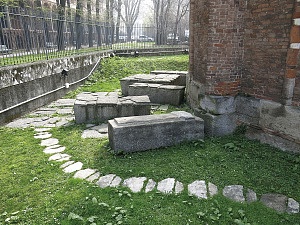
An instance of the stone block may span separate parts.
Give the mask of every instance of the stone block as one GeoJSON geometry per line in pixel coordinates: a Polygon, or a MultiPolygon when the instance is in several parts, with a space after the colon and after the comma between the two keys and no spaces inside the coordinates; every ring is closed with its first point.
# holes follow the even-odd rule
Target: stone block
{"type": "Polygon", "coordinates": [[[150,100],[148,96],[137,96],[119,97],[116,92],[106,93],[108,92],[101,92],[97,93],[84,93],[78,95],[74,105],[74,109],[75,119],[76,123],[94,123],[106,121],[113,118],[119,117],[139,115],[149,115],[151,108],[150,104],[150,100]]]}
{"type": "Polygon", "coordinates": [[[213,115],[209,113],[206,113],[198,109],[195,109],[195,115],[203,119],[204,120],[205,134],[205,135],[210,136],[222,136],[227,135],[233,133],[237,126],[236,123],[237,117],[235,113],[226,114],[220,115],[213,115]]]}
{"type": "Polygon", "coordinates": [[[185,86],[166,85],[150,83],[134,83],[134,84],[128,86],[128,94],[134,96],[145,95],[149,96],[149,98],[152,103],[165,104],[169,104],[177,106],[181,104],[183,102],[184,98],[185,86]]]}
{"type": "Polygon", "coordinates": [[[170,85],[177,85],[180,79],[180,75],[168,74],[152,75],[154,74],[137,74],[132,76],[131,76],[121,79],[120,81],[122,93],[125,96],[129,95],[128,91],[128,87],[133,84],[136,83],[152,83],[170,85]]]}
{"type": "Polygon", "coordinates": [[[279,212],[286,212],[287,206],[287,202],[288,198],[286,196],[279,194],[265,194],[261,197],[260,201],[265,205],[268,207],[273,209],[279,212]]]}
{"type": "Polygon", "coordinates": [[[178,111],[167,114],[150,115],[131,117],[125,117],[117,118],[108,121],[108,129],[110,146],[111,146],[115,153],[126,152],[132,152],[141,151],[174,145],[186,141],[199,140],[204,138],[204,125],[203,120],[188,113],[182,111],[178,111]]]}
{"type": "Polygon", "coordinates": [[[175,75],[179,75],[179,76],[178,80],[177,78],[174,84],[181,86],[186,86],[186,81],[188,72],[186,71],[171,71],[161,70],[157,70],[155,71],[151,71],[150,74],[161,75],[166,75],[170,74],[175,75]]]}
{"type": "Polygon", "coordinates": [[[260,110],[261,100],[256,98],[250,97],[241,96],[237,96],[236,99],[236,112],[238,116],[239,121],[249,124],[258,125],[259,123],[260,114],[260,110]]]}
{"type": "Polygon", "coordinates": [[[219,96],[205,95],[201,98],[200,99],[200,107],[204,110],[208,112],[216,115],[232,113],[235,112],[235,98],[231,96],[219,96]]]}

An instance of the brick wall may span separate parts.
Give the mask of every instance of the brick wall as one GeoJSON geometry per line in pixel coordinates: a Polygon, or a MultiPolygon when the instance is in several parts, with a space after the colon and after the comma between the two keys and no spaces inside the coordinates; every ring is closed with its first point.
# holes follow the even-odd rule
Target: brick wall
{"type": "Polygon", "coordinates": [[[277,102],[284,102],[291,95],[291,100],[294,105],[300,105],[300,90],[299,49],[290,49],[290,43],[300,43],[300,26],[293,25],[293,18],[300,18],[300,2],[296,0],[232,0],[228,1],[220,0],[191,0],[191,26],[190,31],[193,37],[191,39],[191,64],[190,69],[191,75],[191,79],[205,87],[203,93],[211,95],[234,95],[239,92],[251,95],[260,98],[273,100],[277,102]]]}
{"type": "Polygon", "coordinates": [[[243,78],[241,84],[241,92],[249,94],[259,98],[271,99],[278,102],[281,101],[285,75],[286,71],[286,66],[287,54],[290,42],[290,33],[294,4],[294,0],[258,0],[254,1],[248,1],[247,9],[245,15],[244,53],[244,67],[243,78]]]}

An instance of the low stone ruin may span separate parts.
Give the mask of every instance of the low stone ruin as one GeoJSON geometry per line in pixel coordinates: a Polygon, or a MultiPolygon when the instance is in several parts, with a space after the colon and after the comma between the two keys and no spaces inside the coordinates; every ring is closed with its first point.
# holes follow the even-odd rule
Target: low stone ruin
{"type": "Polygon", "coordinates": [[[199,140],[204,138],[204,124],[203,120],[184,111],[176,111],[168,114],[151,115],[117,118],[108,121],[108,130],[110,146],[116,153],[125,152],[132,152],[141,151],[174,145],[186,141],[199,140]]]}

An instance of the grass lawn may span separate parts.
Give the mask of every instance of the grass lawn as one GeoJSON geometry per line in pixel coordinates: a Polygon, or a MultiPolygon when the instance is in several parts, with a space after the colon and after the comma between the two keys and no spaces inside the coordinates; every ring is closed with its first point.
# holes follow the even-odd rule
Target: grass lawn
{"type": "MultiPolygon", "coordinates": [[[[236,203],[223,197],[221,193],[214,197],[207,200],[200,200],[188,195],[186,186],[196,180],[203,180],[214,183],[221,190],[227,185],[240,184],[255,191],[259,196],[268,193],[280,193],[300,201],[300,156],[290,154],[245,138],[240,134],[219,138],[208,138],[203,142],[190,142],[171,147],[138,153],[117,156],[111,153],[107,139],[81,139],[81,133],[85,127],[78,125],[52,129],[53,136],[59,139],[61,145],[66,146],[66,153],[72,155],[72,160],[83,162],[85,168],[91,168],[99,170],[103,174],[114,173],[124,179],[135,176],[144,176],[158,181],[171,177],[185,184],[185,191],[178,195],[166,195],[155,192],[133,194],[123,187],[101,189],[95,185],[86,181],[72,178],[72,174],[66,174],[58,167],[63,163],[53,162],[48,162],[48,155],[44,154],[39,140],[33,138],[34,134],[33,129],[20,129],[0,128],[0,224],[86,224],[90,225],[101,224],[125,224],[134,225],[144,224],[148,225],[165,224],[169,225],[194,224],[259,224],[264,225],[289,224],[294,225],[300,223],[300,214],[290,215],[285,213],[281,214],[264,206],[259,202],[249,204],[245,203],[236,203]]],[[[96,72],[86,85],[81,87],[80,91],[104,91],[114,90],[120,87],[113,81],[129,74],[138,73],[146,73],[154,69],[186,70],[188,57],[184,56],[171,57],[129,58],[125,59],[117,58],[105,61],[101,68],[101,74],[96,72]],[[110,87],[111,82],[116,86],[110,87]]],[[[70,92],[69,96],[75,96],[77,92],[70,92]]]]}

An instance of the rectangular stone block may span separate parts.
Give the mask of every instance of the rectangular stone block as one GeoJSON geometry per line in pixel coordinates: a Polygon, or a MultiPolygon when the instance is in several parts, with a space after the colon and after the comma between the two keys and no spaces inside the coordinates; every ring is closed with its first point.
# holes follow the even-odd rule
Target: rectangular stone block
{"type": "Polygon", "coordinates": [[[179,75],[179,78],[177,78],[174,84],[174,85],[185,86],[186,86],[186,81],[188,73],[187,71],[175,71],[159,70],[154,70],[156,71],[151,71],[150,74],[161,75],[165,75],[169,74],[174,75],[179,75]]]}
{"type": "Polygon", "coordinates": [[[183,111],[178,111],[167,114],[150,115],[131,117],[125,117],[117,118],[108,121],[108,129],[110,146],[111,146],[115,153],[126,152],[132,152],[141,151],[174,145],[185,141],[200,140],[204,138],[204,125],[203,120],[188,113],[183,111]]]}
{"type": "Polygon", "coordinates": [[[177,106],[181,104],[183,102],[184,98],[185,88],[184,86],[166,85],[159,84],[145,83],[134,83],[134,84],[128,86],[128,94],[131,96],[147,95],[152,103],[165,104],[169,104],[177,106]]]}
{"type": "Polygon", "coordinates": [[[255,98],[253,97],[237,96],[236,99],[236,111],[239,121],[245,123],[250,124],[257,125],[259,124],[260,112],[260,99],[255,98]]]}
{"type": "Polygon", "coordinates": [[[237,117],[235,113],[226,114],[220,115],[211,115],[213,114],[203,112],[198,109],[195,110],[195,115],[203,119],[204,121],[205,131],[205,135],[210,136],[222,136],[230,134],[236,129],[237,125],[237,117]]]}
{"type": "Polygon", "coordinates": [[[128,93],[128,89],[129,85],[131,85],[135,83],[153,83],[169,85],[177,85],[179,78],[180,80],[180,75],[168,74],[152,75],[154,74],[137,74],[132,76],[131,76],[121,79],[120,81],[122,93],[125,96],[129,95],[128,93]]]}
{"type": "Polygon", "coordinates": [[[75,119],[76,123],[94,123],[106,121],[113,118],[119,117],[141,115],[149,115],[151,108],[151,104],[150,100],[148,96],[135,96],[119,97],[116,92],[106,93],[108,92],[100,92],[96,93],[82,93],[78,95],[74,105],[74,109],[75,119]]]}
{"type": "Polygon", "coordinates": [[[232,113],[235,112],[235,98],[231,96],[220,96],[204,95],[200,100],[200,107],[206,111],[212,113],[216,115],[232,113]]]}

